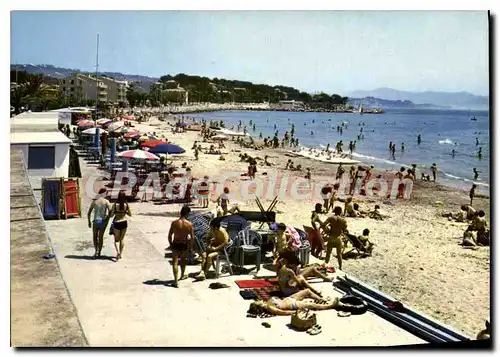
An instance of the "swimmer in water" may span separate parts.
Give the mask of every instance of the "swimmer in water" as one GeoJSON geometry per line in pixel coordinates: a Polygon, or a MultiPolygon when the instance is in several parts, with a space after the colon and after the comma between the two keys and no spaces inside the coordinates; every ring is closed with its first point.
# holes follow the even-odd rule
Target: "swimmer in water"
{"type": "Polygon", "coordinates": [[[477,180],[478,178],[479,173],[476,168],[473,168],[474,178],[474,180],[477,180]]]}
{"type": "Polygon", "coordinates": [[[479,144],[479,141],[477,136],[476,138],[476,146],[480,145],[479,144]]]}
{"type": "Polygon", "coordinates": [[[419,134],[417,138],[417,143],[420,144],[421,144],[421,135],[419,134]]]}
{"type": "Polygon", "coordinates": [[[482,157],[482,147],[480,147],[478,153],[477,154],[479,159],[483,158],[482,157]]]}
{"type": "Polygon", "coordinates": [[[403,142],[401,146],[401,151],[404,152],[405,150],[405,145],[403,142]]]}
{"type": "Polygon", "coordinates": [[[314,135],[313,131],[311,131],[311,135],[314,135]]]}
{"type": "Polygon", "coordinates": [[[452,151],[452,157],[455,157],[456,152],[454,148],[452,151]]]}

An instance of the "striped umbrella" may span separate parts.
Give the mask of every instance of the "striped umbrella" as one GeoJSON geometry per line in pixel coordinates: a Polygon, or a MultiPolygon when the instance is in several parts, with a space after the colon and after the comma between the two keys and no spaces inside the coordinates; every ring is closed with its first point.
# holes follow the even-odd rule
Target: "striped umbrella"
{"type": "MultiPolygon", "coordinates": [[[[87,129],[83,131],[82,130],[82,135],[95,135],[96,133],[97,128],[91,128],[87,129]]],[[[103,129],[100,129],[100,134],[104,133],[105,132],[107,131],[103,129]]]]}
{"type": "Polygon", "coordinates": [[[141,150],[127,150],[129,151],[124,151],[117,154],[120,157],[126,159],[147,160],[153,161],[155,160],[159,160],[159,157],[151,153],[141,150]]]}
{"type": "Polygon", "coordinates": [[[126,133],[122,136],[125,138],[139,138],[142,134],[140,132],[136,131],[130,131],[126,133]]]}
{"type": "Polygon", "coordinates": [[[87,120],[83,119],[85,120],[81,120],[77,122],[77,126],[81,128],[84,127],[93,127],[94,125],[95,124],[91,121],[87,120]]]}
{"type": "Polygon", "coordinates": [[[96,120],[96,123],[100,125],[105,125],[113,122],[112,121],[112,120],[107,118],[104,118],[96,120]]]}
{"type": "Polygon", "coordinates": [[[118,122],[114,122],[107,127],[107,130],[110,131],[116,131],[124,126],[124,123],[120,121],[116,121],[118,122]]]}

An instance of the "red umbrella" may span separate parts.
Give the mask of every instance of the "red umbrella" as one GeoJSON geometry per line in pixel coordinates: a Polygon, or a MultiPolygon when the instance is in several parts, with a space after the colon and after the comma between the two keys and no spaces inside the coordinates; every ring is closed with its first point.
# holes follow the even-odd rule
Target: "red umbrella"
{"type": "Polygon", "coordinates": [[[134,132],[129,132],[124,134],[124,138],[132,138],[137,137],[142,135],[141,133],[137,131],[132,131],[134,132]]]}
{"type": "Polygon", "coordinates": [[[161,144],[165,144],[167,142],[164,140],[149,140],[151,141],[146,141],[140,144],[140,147],[143,147],[152,148],[156,146],[161,144]]]}

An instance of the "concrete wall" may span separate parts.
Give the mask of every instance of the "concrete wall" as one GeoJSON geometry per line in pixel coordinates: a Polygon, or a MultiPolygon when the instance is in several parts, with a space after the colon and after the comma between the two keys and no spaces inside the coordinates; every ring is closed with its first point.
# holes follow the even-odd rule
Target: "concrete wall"
{"type": "MultiPolygon", "coordinates": [[[[29,179],[34,189],[41,189],[41,182],[42,178],[51,177],[68,177],[69,171],[69,143],[59,143],[55,144],[31,144],[31,146],[55,146],[55,169],[36,169],[28,170],[29,179]]],[[[29,148],[30,144],[11,144],[11,151],[18,149],[22,151],[25,163],[27,167],[29,148]]]]}

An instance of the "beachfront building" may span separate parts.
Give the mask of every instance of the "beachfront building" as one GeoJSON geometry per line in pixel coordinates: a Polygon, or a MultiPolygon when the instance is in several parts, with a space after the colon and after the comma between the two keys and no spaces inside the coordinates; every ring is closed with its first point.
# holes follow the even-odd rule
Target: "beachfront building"
{"type": "Polygon", "coordinates": [[[96,100],[96,97],[101,102],[106,102],[108,99],[108,86],[101,79],[81,74],[74,74],[59,80],[59,85],[63,94],[67,97],[72,97],[81,100],[96,100]]]}
{"type": "Polygon", "coordinates": [[[126,94],[127,86],[127,82],[123,81],[116,80],[112,78],[101,76],[99,78],[107,87],[107,101],[110,103],[119,105],[120,104],[125,105],[127,102],[126,94]]]}
{"type": "Polygon", "coordinates": [[[305,107],[304,103],[300,101],[290,100],[284,100],[282,101],[277,102],[279,103],[274,103],[270,104],[270,108],[274,110],[292,110],[290,111],[297,110],[303,110],[305,107]]]}
{"type": "Polygon", "coordinates": [[[41,178],[54,177],[68,177],[69,172],[70,152],[70,148],[71,140],[58,130],[59,120],[59,113],[55,112],[26,112],[10,118],[10,140],[11,150],[20,150],[23,154],[24,161],[28,170],[28,174],[31,184],[34,189],[41,189],[41,178]]]}

